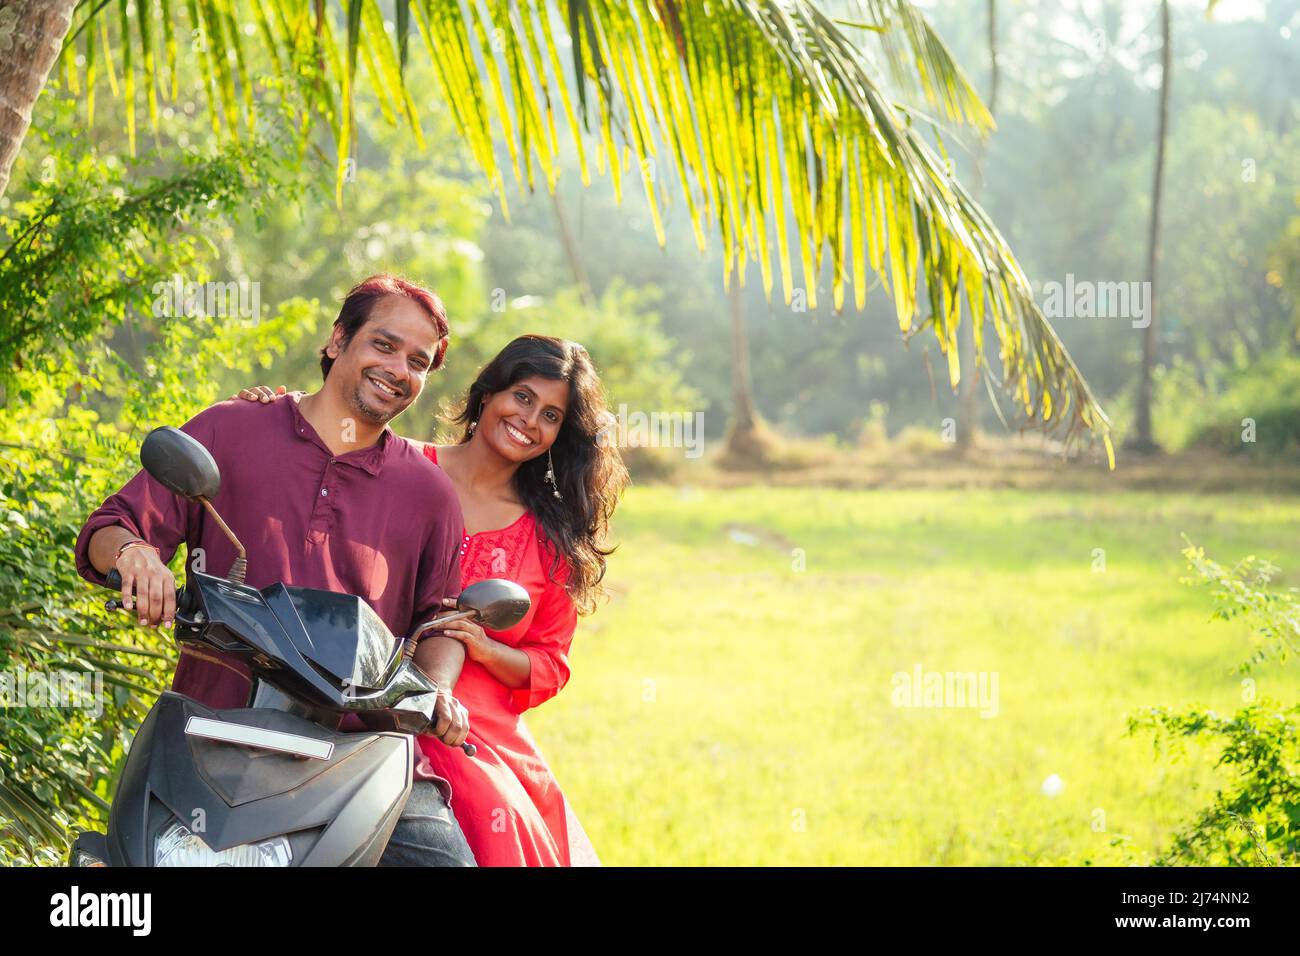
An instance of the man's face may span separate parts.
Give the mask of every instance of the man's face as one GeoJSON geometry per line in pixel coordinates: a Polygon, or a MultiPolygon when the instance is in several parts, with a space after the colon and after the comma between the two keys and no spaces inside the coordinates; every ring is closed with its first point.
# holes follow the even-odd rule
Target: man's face
{"type": "Polygon", "coordinates": [[[375,303],[367,320],[344,348],[341,330],[335,327],[326,353],[335,360],[327,377],[348,406],[373,424],[383,425],[398,415],[418,398],[435,355],[438,339],[432,318],[417,303],[402,296],[388,295],[375,303]]]}

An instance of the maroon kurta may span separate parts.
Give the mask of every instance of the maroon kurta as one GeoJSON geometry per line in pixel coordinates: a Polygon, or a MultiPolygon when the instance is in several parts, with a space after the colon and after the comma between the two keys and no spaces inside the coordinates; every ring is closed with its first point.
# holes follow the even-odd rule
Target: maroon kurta
{"type": "MultiPolygon", "coordinates": [[[[365,600],[398,638],[440,611],[440,598],[458,595],[461,589],[459,553],[464,519],[450,479],[415,446],[386,427],[377,444],[335,457],[298,409],[298,392],[277,398],[270,407],[238,400],[222,402],[202,411],[181,428],[209,450],[221,470],[221,490],[212,503],[247,550],[247,584],[260,589],[278,582],[357,595],[365,600]]],[[[159,548],[163,562],[169,562],[182,542],[188,546],[187,567],[224,576],[237,555],[235,549],[203,507],[175,496],[142,470],[88,518],[75,546],[78,573],[95,584],[105,583],[88,559],[89,540],[97,529],[118,524],[159,548]]],[[[173,689],[216,709],[247,706],[250,673],[238,659],[212,649],[184,649],[173,680],[173,689]]],[[[423,759],[415,774],[422,779],[438,779],[423,759]]]]}

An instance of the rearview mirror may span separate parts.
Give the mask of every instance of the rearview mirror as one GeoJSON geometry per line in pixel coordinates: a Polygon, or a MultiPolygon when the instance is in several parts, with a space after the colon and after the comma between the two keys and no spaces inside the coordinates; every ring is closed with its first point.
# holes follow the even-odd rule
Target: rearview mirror
{"type": "Polygon", "coordinates": [[[142,465],[151,476],[173,493],[190,500],[201,498],[212,500],[218,493],[220,488],[220,473],[217,464],[207,449],[191,436],[172,426],[163,426],[150,431],[141,446],[140,457],[142,465]]]}
{"type": "Polygon", "coordinates": [[[498,631],[509,629],[519,623],[529,611],[531,601],[527,591],[517,583],[504,579],[485,579],[463,589],[457,601],[456,610],[441,615],[421,625],[406,639],[403,652],[404,659],[411,660],[415,652],[419,638],[425,632],[438,629],[453,621],[468,619],[474,620],[486,629],[498,631]]]}
{"type": "Polygon", "coordinates": [[[457,607],[458,611],[473,611],[477,616],[477,622],[487,629],[500,631],[509,629],[519,623],[529,611],[531,603],[527,590],[517,583],[504,579],[485,579],[466,587],[458,598],[457,607]]]}

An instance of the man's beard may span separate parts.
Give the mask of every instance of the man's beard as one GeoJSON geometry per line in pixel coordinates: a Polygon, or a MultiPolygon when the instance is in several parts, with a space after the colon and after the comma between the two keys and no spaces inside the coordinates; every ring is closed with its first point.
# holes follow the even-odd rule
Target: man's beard
{"type": "Polygon", "coordinates": [[[378,409],[366,402],[362,395],[360,385],[355,385],[350,401],[351,406],[371,422],[377,425],[385,425],[403,411],[406,406],[401,407],[391,412],[378,409]]]}

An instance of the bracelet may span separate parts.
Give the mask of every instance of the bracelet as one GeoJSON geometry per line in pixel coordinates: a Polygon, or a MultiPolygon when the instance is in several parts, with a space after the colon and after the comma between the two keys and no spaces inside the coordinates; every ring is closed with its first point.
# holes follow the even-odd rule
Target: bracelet
{"type": "Polygon", "coordinates": [[[129,549],[135,547],[144,547],[151,548],[160,557],[160,549],[141,539],[135,539],[124,544],[117,550],[113,560],[113,566],[116,567],[123,554],[129,549]]]}

